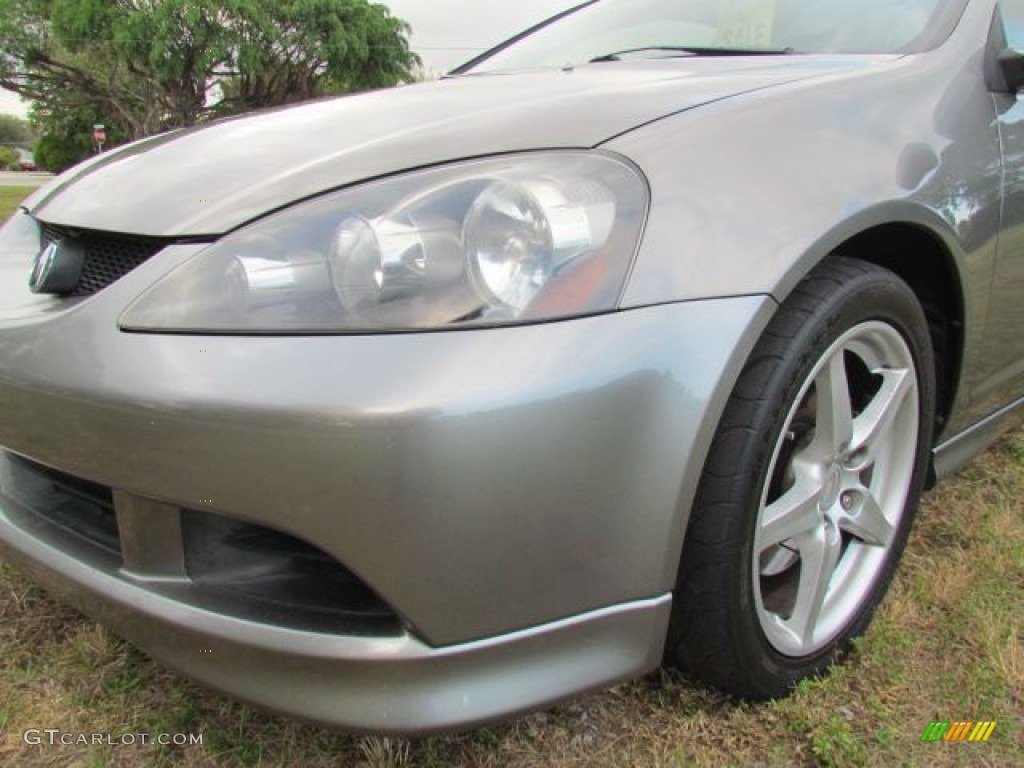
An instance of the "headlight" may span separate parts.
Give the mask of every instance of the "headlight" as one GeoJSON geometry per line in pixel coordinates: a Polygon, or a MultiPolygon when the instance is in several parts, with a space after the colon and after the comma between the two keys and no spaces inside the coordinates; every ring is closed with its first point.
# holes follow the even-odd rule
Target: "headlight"
{"type": "Polygon", "coordinates": [[[425,329],[540,321],[614,309],[637,248],[648,203],[647,185],[638,172],[625,162],[600,153],[564,152],[526,155],[463,163],[363,185],[295,206],[228,235],[158,282],[127,309],[120,323],[125,330],[220,332],[354,332],[425,329]]]}

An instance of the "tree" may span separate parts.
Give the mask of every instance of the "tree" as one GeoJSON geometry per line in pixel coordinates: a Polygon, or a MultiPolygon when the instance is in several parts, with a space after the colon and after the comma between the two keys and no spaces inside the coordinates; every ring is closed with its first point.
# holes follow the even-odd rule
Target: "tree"
{"type": "Polygon", "coordinates": [[[34,120],[52,144],[55,138],[71,139],[67,123],[74,123],[77,131],[90,120],[101,122],[127,139],[141,138],[167,129],[189,126],[209,118],[326,95],[391,85],[409,78],[419,59],[408,48],[408,27],[383,6],[363,0],[45,0],[0,0],[0,86],[20,94],[35,103],[34,120]]]}
{"type": "Polygon", "coordinates": [[[0,115],[0,145],[7,145],[29,148],[35,143],[35,136],[28,122],[12,115],[0,115]]]}
{"type": "MultiPolygon", "coordinates": [[[[38,124],[45,126],[45,131],[36,144],[34,150],[34,160],[37,167],[49,171],[60,172],[76,164],[97,150],[93,138],[93,127],[96,123],[103,122],[103,115],[85,106],[74,110],[40,116],[37,108],[32,109],[32,119],[38,124]]],[[[107,126],[107,146],[115,146],[128,142],[131,137],[124,133],[118,125],[107,126]]]]}
{"type": "Polygon", "coordinates": [[[19,167],[19,161],[20,157],[18,152],[13,148],[6,146],[0,146],[0,170],[15,169],[19,167]]]}

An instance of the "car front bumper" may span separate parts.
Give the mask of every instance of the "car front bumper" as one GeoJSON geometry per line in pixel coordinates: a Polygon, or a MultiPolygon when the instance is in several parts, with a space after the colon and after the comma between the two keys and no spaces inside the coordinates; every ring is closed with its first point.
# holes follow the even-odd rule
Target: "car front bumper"
{"type": "Polygon", "coordinates": [[[433,649],[407,632],[397,637],[368,638],[303,632],[261,623],[241,621],[170,599],[110,572],[97,571],[11,523],[7,515],[0,515],[0,551],[33,579],[107,625],[157,659],[196,680],[263,707],[313,722],[363,732],[411,735],[468,727],[641,674],[658,665],[670,604],[669,596],[622,605],[486,640],[433,649]]]}
{"type": "Polygon", "coordinates": [[[708,444],[727,394],[774,305],[762,296],[658,306],[539,326],[436,333],[321,337],[208,337],[122,333],[116,326],[119,313],[156,277],[191,255],[196,246],[171,247],[101,293],[78,303],[34,305],[23,296],[0,306],[0,444],[8,470],[0,474],[0,552],[170,666],[219,689],[288,714],[357,730],[415,733],[479,723],[640,674],[658,664],[688,509],[708,444]],[[239,616],[191,598],[201,589],[187,567],[181,521],[183,511],[265,527],[314,546],[342,565],[393,610],[401,629],[379,636],[311,630],[276,613],[239,616]],[[12,479],[17,456],[112,491],[120,553],[99,550],[38,517],[12,479]]]}

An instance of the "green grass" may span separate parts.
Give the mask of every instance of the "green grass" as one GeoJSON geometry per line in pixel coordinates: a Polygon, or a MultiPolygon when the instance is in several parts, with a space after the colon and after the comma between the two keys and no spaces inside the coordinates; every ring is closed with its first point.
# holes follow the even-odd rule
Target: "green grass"
{"type": "MultiPolygon", "coordinates": [[[[0,767],[79,766],[89,768],[248,766],[369,766],[518,766],[542,768],[646,766],[817,766],[841,768],[848,766],[1022,766],[1024,757],[1024,431],[1003,438],[990,452],[927,497],[892,591],[849,661],[826,679],[803,684],[789,699],[761,705],[736,703],[667,671],[552,709],[465,734],[414,741],[351,737],[266,714],[179,678],[106,630],[55,600],[9,566],[0,565],[0,767]],[[203,746],[29,746],[21,740],[25,729],[51,727],[82,733],[202,733],[203,746]],[[920,735],[931,720],[998,720],[996,732],[986,744],[921,744],[920,735]]],[[[30,190],[0,190],[0,218],[30,190]]]]}
{"type": "Polygon", "coordinates": [[[27,187],[14,187],[0,186],[0,222],[5,221],[17,208],[21,201],[31,193],[35,191],[35,188],[27,187]]]}

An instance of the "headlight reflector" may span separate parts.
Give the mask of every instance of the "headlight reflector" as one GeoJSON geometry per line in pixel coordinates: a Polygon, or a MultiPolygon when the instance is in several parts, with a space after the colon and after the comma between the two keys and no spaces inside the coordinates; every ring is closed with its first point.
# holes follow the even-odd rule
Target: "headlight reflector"
{"type": "Polygon", "coordinates": [[[468,215],[464,239],[471,269],[484,293],[513,317],[526,311],[532,302],[560,271],[606,244],[615,222],[616,204],[606,186],[573,179],[559,184],[547,180],[522,183],[494,184],[478,197],[468,215]]]}
{"type": "Polygon", "coordinates": [[[127,330],[219,332],[357,332],[426,329],[528,322],[612,310],[617,302],[638,244],[648,202],[647,186],[637,170],[623,161],[602,153],[558,152],[470,162],[374,182],[297,205],[226,236],[166,276],[129,307],[120,323],[127,330]]]}

